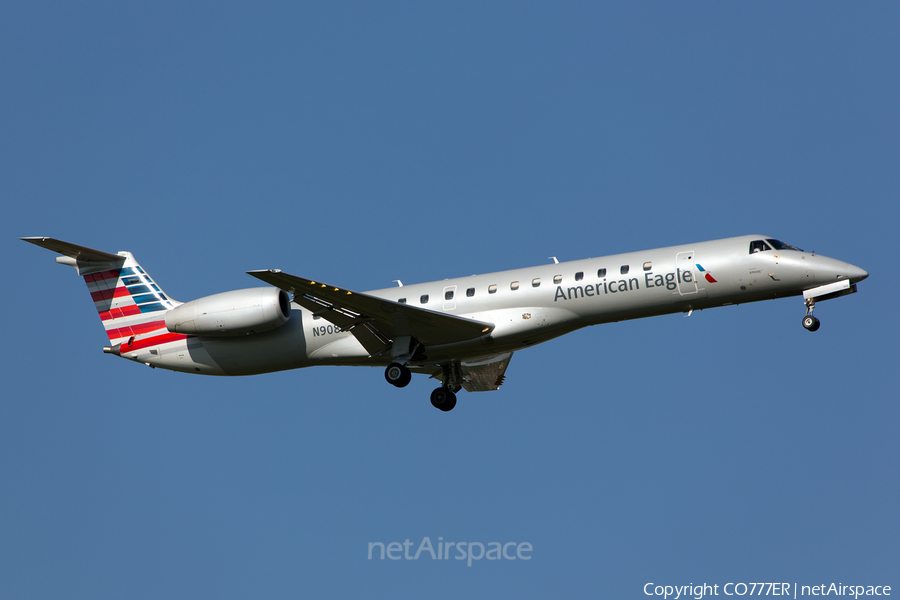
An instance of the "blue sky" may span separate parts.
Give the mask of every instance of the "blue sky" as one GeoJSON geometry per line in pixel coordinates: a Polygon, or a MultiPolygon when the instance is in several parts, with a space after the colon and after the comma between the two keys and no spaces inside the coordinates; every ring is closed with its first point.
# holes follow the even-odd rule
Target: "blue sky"
{"type": "Polygon", "coordinates": [[[0,239],[9,268],[3,303],[3,394],[0,409],[0,586],[9,598],[582,597],[644,598],[643,585],[774,581],[899,586],[898,499],[896,259],[900,150],[900,10],[895,3],[591,3],[327,3],[6,4],[0,10],[0,187],[6,208],[0,239]],[[258,284],[245,270],[275,268],[361,290],[545,263],[745,234],[758,232],[861,266],[872,274],[856,295],[819,305],[822,328],[813,335],[801,328],[802,301],[792,299],[593,327],[515,354],[500,392],[461,395],[456,410],[443,415],[426,400],[434,383],[418,378],[402,391],[385,384],[381,369],[322,368],[235,379],[205,378],[147,369],[100,353],[106,339],[83,282],[48,252],[16,240],[42,234],[113,252],[129,249],[171,297],[183,300],[258,284]],[[367,561],[367,544],[423,540],[531,543],[531,561],[367,561]]]}

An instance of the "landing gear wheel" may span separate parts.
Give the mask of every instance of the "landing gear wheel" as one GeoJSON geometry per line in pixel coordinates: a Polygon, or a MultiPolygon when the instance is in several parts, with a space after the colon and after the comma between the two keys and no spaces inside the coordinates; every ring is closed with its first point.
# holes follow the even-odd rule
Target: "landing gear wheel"
{"type": "Polygon", "coordinates": [[[452,410],[456,405],[457,400],[455,393],[444,387],[439,387],[432,392],[430,398],[433,406],[445,412],[452,410]]]}
{"type": "Polygon", "coordinates": [[[411,373],[407,367],[398,363],[392,363],[385,369],[385,378],[387,382],[399,388],[407,386],[411,380],[411,373]]]}
{"type": "Polygon", "coordinates": [[[819,329],[820,325],[819,319],[811,315],[806,315],[803,319],[802,323],[804,328],[811,332],[819,329]]]}

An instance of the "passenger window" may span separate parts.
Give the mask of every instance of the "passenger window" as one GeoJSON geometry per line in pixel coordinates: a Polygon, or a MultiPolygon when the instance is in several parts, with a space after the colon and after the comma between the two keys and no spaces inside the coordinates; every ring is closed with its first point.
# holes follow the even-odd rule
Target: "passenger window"
{"type": "Polygon", "coordinates": [[[321,319],[321,316],[319,315],[314,314],[313,316],[313,320],[317,320],[321,319]]]}
{"type": "Polygon", "coordinates": [[[584,273],[582,272],[577,272],[575,275],[575,280],[578,281],[579,281],[583,280],[584,273]]]}
{"type": "Polygon", "coordinates": [[[405,298],[400,298],[398,301],[398,303],[402,304],[406,304],[407,303],[407,299],[405,298]]]}
{"type": "Polygon", "coordinates": [[[606,268],[602,268],[598,270],[597,275],[598,278],[602,278],[606,277],[607,273],[607,269],[606,268]]]}
{"type": "Polygon", "coordinates": [[[629,265],[624,265],[620,267],[620,273],[623,275],[628,274],[629,270],[629,265]]]}
{"type": "Polygon", "coordinates": [[[553,283],[556,284],[560,284],[562,280],[562,275],[555,275],[553,279],[553,283]]]}
{"type": "Polygon", "coordinates": [[[420,303],[423,304],[427,304],[429,299],[429,295],[427,294],[420,296],[420,303]]]}
{"type": "Polygon", "coordinates": [[[475,294],[475,288],[468,288],[466,292],[467,297],[473,297],[475,294]]]}
{"type": "Polygon", "coordinates": [[[532,286],[535,287],[535,288],[540,286],[541,280],[540,278],[534,278],[532,282],[532,286]]]}
{"type": "Polygon", "coordinates": [[[488,290],[489,294],[491,294],[496,293],[497,289],[497,285],[495,284],[493,284],[489,286],[488,290]]]}
{"type": "Polygon", "coordinates": [[[510,284],[510,288],[511,290],[515,290],[519,289],[519,282],[517,281],[515,281],[510,284]]]}
{"type": "Polygon", "coordinates": [[[650,271],[652,268],[652,262],[648,261],[643,264],[643,270],[646,271],[650,271]]]}
{"type": "Polygon", "coordinates": [[[445,300],[452,300],[454,297],[454,291],[450,290],[449,290],[445,292],[445,300]]]}
{"type": "Polygon", "coordinates": [[[771,248],[765,241],[761,240],[757,240],[750,243],[750,254],[771,250],[771,248]]]}

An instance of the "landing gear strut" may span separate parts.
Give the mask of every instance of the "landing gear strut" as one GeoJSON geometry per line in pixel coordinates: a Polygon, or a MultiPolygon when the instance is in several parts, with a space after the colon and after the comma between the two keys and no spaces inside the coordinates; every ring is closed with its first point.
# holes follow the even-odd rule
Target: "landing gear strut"
{"type": "MultiPolygon", "coordinates": [[[[442,411],[447,412],[451,410],[456,406],[457,400],[456,393],[461,387],[460,383],[461,375],[458,362],[444,365],[442,379],[443,385],[432,392],[430,398],[432,405],[442,411]]],[[[385,369],[385,378],[387,382],[399,388],[405,387],[410,383],[412,375],[409,368],[398,362],[393,362],[385,369]]]]}
{"type": "Polygon", "coordinates": [[[812,332],[818,330],[820,326],[820,322],[819,319],[813,316],[813,312],[815,305],[815,300],[811,298],[805,301],[806,307],[806,315],[803,319],[802,323],[804,328],[812,332]]]}
{"type": "Polygon", "coordinates": [[[445,412],[452,410],[456,406],[457,400],[455,392],[461,389],[460,381],[462,380],[462,375],[459,363],[454,361],[443,365],[441,378],[443,385],[433,391],[430,398],[433,406],[445,412]]]}
{"type": "Polygon", "coordinates": [[[385,369],[385,378],[387,382],[399,388],[405,387],[410,383],[412,375],[409,369],[403,365],[398,363],[392,363],[385,369]]]}

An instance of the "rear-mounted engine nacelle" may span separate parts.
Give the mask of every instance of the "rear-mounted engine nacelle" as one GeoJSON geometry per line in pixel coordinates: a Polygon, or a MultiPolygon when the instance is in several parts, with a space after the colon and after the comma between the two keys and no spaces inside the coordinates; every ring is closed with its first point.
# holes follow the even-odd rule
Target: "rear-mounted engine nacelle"
{"type": "Polygon", "coordinates": [[[263,332],[279,327],[289,320],[291,309],[289,295],[283,290],[270,287],[238,290],[208,296],[180,305],[166,313],[165,323],[168,330],[175,333],[205,336],[232,336],[263,332]]]}

